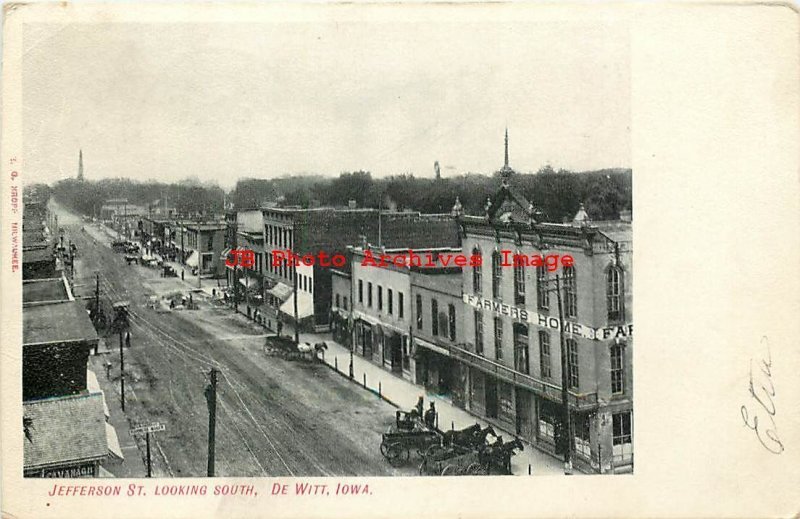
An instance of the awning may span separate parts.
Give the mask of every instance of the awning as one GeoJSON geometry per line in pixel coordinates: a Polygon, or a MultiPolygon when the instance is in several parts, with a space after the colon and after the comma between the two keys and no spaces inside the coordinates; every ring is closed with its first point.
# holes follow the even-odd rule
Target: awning
{"type": "Polygon", "coordinates": [[[196,251],[192,251],[192,252],[189,256],[186,261],[186,265],[190,267],[198,267],[198,257],[199,257],[196,251]]]}
{"type": "Polygon", "coordinates": [[[450,351],[442,347],[421,339],[417,337],[414,337],[414,343],[417,345],[438,353],[445,356],[450,356],[450,351]]]}
{"type": "Polygon", "coordinates": [[[378,319],[364,314],[357,311],[353,313],[355,319],[359,319],[373,326],[381,324],[381,323],[378,319]]]}
{"type": "MultiPolygon", "coordinates": [[[[300,319],[313,315],[313,301],[309,298],[300,298],[298,301],[298,308],[297,317],[300,319]]],[[[287,301],[282,304],[279,310],[294,319],[294,294],[292,294],[287,301]]]]}
{"type": "Polygon", "coordinates": [[[282,283],[278,282],[275,286],[266,292],[283,301],[285,301],[292,295],[293,289],[289,286],[282,283]]]}
{"type": "Polygon", "coordinates": [[[106,422],[105,424],[106,434],[106,438],[108,446],[108,451],[112,458],[116,458],[120,461],[124,461],[124,456],[122,452],[116,432],[113,426],[106,422]]]}

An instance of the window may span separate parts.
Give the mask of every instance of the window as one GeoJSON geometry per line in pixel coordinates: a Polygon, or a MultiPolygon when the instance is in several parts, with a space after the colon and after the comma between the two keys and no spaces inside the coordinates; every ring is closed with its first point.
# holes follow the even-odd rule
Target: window
{"type": "Polygon", "coordinates": [[[564,267],[563,273],[565,304],[565,311],[566,317],[573,318],[577,318],[577,290],[574,265],[568,267],[564,267]]]}
{"type": "Polygon", "coordinates": [[[474,314],[475,340],[476,353],[483,356],[483,321],[481,312],[475,309],[474,314]]]}
{"type": "Polygon", "coordinates": [[[567,359],[568,369],[568,387],[571,389],[577,389],[579,386],[579,379],[578,356],[577,341],[574,339],[566,339],[566,343],[568,355],[567,359]]]}
{"type": "Polygon", "coordinates": [[[417,294],[416,297],[416,317],[417,329],[422,331],[423,325],[423,306],[422,299],[421,295],[417,294]]]}
{"type": "Polygon", "coordinates": [[[335,296],[335,307],[338,308],[340,307],[340,296],[341,295],[337,294],[335,296]]]}
{"type": "Polygon", "coordinates": [[[343,309],[345,310],[349,310],[348,305],[348,298],[349,297],[345,296],[343,298],[343,309]]]}
{"type": "Polygon", "coordinates": [[[398,295],[398,317],[401,319],[405,318],[404,317],[404,296],[403,292],[399,292],[398,295]]]}
{"type": "Polygon", "coordinates": [[[520,323],[515,323],[513,326],[514,340],[514,365],[516,370],[525,374],[529,374],[530,370],[529,359],[529,348],[528,327],[520,323]]]}
{"type": "MultiPolygon", "coordinates": [[[[480,264],[473,267],[472,275],[473,289],[474,294],[482,294],[482,267],[480,264]]],[[[472,251],[472,257],[481,257],[481,251],[476,246],[472,251]]]]}
{"type": "Polygon", "coordinates": [[[537,268],[537,290],[538,308],[543,309],[549,308],[549,293],[547,285],[547,275],[545,266],[541,266],[537,268]]]}
{"type": "Polygon", "coordinates": [[[209,235],[207,241],[207,246],[206,250],[213,250],[213,241],[214,236],[213,233],[209,235]]]}
{"type": "Polygon", "coordinates": [[[378,285],[377,290],[377,302],[378,310],[382,312],[383,306],[383,287],[378,285]]]}
{"type": "Polygon", "coordinates": [[[503,352],[502,353],[503,331],[503,325],[502,318],[498,317],[494,317],[494,329],[495,351],[495,356],[496,360],[502,360],[503,352]]]}
{"type": "Polygon", "coordinates": [[[612,344],[610,349],[611,371],[611,388],[612,394],[619,394],[623,393],[624,389],[623,352],[623,346],[619,344],[612,344]]]}
{"type": "Polygon", "coordinates": [[[612,415],[613,433],[613,456],[615,461],[631,460],[633,455],[632,446],[632,435],[631,412],[617,413],[612,415]]]}
{"type": "Polygon", "coordinates": [[[432,336],[437,336],[439,331],[438,312],[438,303],[435,299],[431,299],[431,310],[432,332],[432,336]]]}
{"type": "Polygon", "coordinates": [[[360,304],[363,304],[363,280],[358,280],[358,299],[360,304]]]}
{"type": "Polygon", "coordinates": [[[494,251],[492,255],[492,296],[496,299],[501,299],[502,266],[501,256],[499,251],[494,251]]]}
{"type": "Polygon", "coordinates": [[[393,314],[393,293],[392,289],[387,289],[387,298],[388,310],[388,314],[393,314]]]}
{"type": "Polygon", "coordinates": [[[608,317],[608,321],[620,321],[624,319],[624,315],[622,301],[622,270],[618,267],[614,266],[609,268],[607,275],[606,293],[608,317]]]}
{"type": "Polygon", "coordinates": [[[454,304],[448,304],[448,317],[449,337],[451,341],[456,341],[456,310],[454,304]]]}
{"type": "Polygon", "coordinates": [[[372,307],[372,296],[373,292],[372,289],[373,287],[372,282],[368,282],[367,295],[367,305],[368,307],[372,307]]]}
{"type": "Polygon", "coordinates": [[[540,369],[542,378],[549,378],[552,376],[551,369],[551,363],[550,336],[548,332],[544,331],[539,331],[540,357],[540,369]]]}
{"type": "Polygon", "coordinates": [[[525,305],[525,276],[524,267],[521,265],[515,265],[514,268],[514,300],[515,304],[520,305],[525,305]]]}

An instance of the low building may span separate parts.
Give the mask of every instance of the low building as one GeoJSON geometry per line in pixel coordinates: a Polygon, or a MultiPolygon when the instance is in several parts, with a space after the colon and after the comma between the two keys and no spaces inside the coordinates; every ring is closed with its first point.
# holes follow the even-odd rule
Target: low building
{"type": "MultiPolygon", "coordinates": [[[[297,274],[298,306],[298,318],[319,329],[326,329],[331,325],[332,279],[331,268],[342,268],[336,265],[322,266],[318,261],[313,265],[300,265],[296,267],[280,261],[280,257],[290,251],[300,256],[309,254],[315,256],[323,254],[330,258],[337,255],[347,255],[347,247],[367,242],[378,243],[388,248],[397,247],[423,248],[428,247],[456,247],[460,242],[456,220],[450,215],[427,215],[411,212],[379,211],[375,209],[347,209],[323,207],[310,209],[290,208],[262,208],[265,233],[265,277],[268,290],[277,283],[294,287],[297,274]]],[[[293,319],[293,302],[280,308],[286,319],[293,319]]]]}
{"type": "Polygon", "coordinates": [[[89,352],[96,347],[99,339],[82,304],[74,299],[66,278],[30,281],[23,283],[23,378],[24,475],[28,477],[97,477],[104,471],[100,466],[108,460],[118,460],[123,458],[115,430],[107,421],[108,413],[103,394],[93,373],[87,369],[89,352]]]}
{"type": "Polygon", "coordinates": [[[208,223],[200,222],[183,222],[181,241],[184,252],[185,264],[190,267],[199,269],[200,273],[204,275],[221,275],[223,271],[224,261],[219,260],[225,247],[225,237],[226,225],[222,222],[212,222],[208,223]]]}
{"type": "Polygon", "coordinates": [[[456,404],[464,408],[466,381],[457,368],[457,363],[451,355],[451,347],[464,340],[462,290],[462,267],[447,267],[411,269],[411,303],[413,318],[413,339],[412,356],[415,366],[415,382],[423,386],[430,391],[449,398],[456,404]]]}
{"type": "Polygon", "coordinates": [[[95,392],[62,397],[23,402],[23,453],[25,477],[67,478],[97,477],[101,475],[101,464],[110,457],[108,435],[116,436],[111,427],[105,420],[102,393],[95,392]]]}

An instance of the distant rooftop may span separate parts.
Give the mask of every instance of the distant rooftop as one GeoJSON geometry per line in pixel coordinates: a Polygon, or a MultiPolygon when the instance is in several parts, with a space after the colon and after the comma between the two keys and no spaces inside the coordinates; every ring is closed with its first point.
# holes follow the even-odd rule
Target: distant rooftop
{"type": "Polygon", "coordinates": [[[69,301],[59,303],[28,306],[23,313],[23,345],[46,344],[64,342],[83,342],[94,343],[98,342],[98,336],[81,301],[69,301]]]}
{"type": "Polygon", "coordinates": [[[23,304],[30,303],[39,303],[47,301],[55,302],[53,301],[62,302],[72,300],[70,291],[68,290],[65,277],[57,278],[23,281],[23,304]]]}

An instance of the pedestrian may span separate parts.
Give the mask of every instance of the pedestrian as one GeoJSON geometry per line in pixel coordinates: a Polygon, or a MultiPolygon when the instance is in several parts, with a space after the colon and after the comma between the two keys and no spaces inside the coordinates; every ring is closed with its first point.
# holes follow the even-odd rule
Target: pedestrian
{"type": "Polygon", "coordinates": [[[181,280],[184,281],[184,277],[185,273],[184,269],[182,269],[181,274],[181,280]]]}
{"type": "Polygon", "coordinates": [[[434,402],[430,402],[430,408],[425,412],[424,421],[427,426],[431,429],[435,429],[436,425],[436,417],[437,413],[435,409],[435,405],[434,402]]]}
{"type": "Polygon", "coordinates": [[[281,320],[278,320],[277,327],[277,334],[280,338],[282,332],[283,326],[283,324],[281,320]]]}
{"type": "Polygon", "coordinates": [[[424,400],[422,396],[420,396],[417,403],[415,407],[417,412],[418,417],[422,418],[424,409],[424,400]]]}

